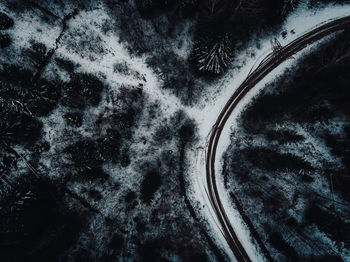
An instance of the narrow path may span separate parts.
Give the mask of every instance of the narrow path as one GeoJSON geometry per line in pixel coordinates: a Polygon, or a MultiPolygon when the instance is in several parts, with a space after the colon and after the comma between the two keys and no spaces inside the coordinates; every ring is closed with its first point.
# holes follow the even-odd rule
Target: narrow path
{"type": "Polygon", "coordinates": [[[283,62],[309,45],[337,31],[344,29],[350,25],[350,16],[346,16],[321,25],[314,29],[302,35],[288,44],[270,53],[259,65],[255,70],[251,72],[230,98],[223,108],[210,133],[208,145],[206,149],[206,176],[208,195],[213,210],[221,228],[220,229],[227,243],[238,261],[252,261],[238,238],[234,229],[228,217],[221,201],[216,181],[215,172],[215,160],[218,143],[223,129],[228,119],[238,104],[251,89],[260,81],[283,62]]]}
{"type": "Polygon", "coordinates": [[[44,60],[39,66],[38,70],[37,71],[33,78],[34,81],[37,81],[41,76],[43,72],[51,60],[53,56],[59,47],[59,44],[67,28],[67,22],[71,19],[78,15],[79,11],[79,10],[76,9],[70,13],[63,18],[62,23],[62,27],[61,31],[59,35],[56,39],[54,48],[49,51],[46,56],[44,60]]]}
{"type": "Polygon", "coordinates": [[[222,254],[220,249],[216,246],[215,242],[210,238],[209,234],[205,230],[203,226],[200,222],[200,220],[196,214],[195,210],[191,204],[191,203],[187,195],[184,175],[185,157],[185,152],[186,142],[180,142],[179,151],[180,152],[179,159],[179,178],[180,182],[181,194],[184,198],[184,202],[189,212],[195,223],[195,225],[199,227],[200,232],[204,237],[212,251],[216,257],[218,262],[223,262],[227,261],[226,257],[222,254]]]}

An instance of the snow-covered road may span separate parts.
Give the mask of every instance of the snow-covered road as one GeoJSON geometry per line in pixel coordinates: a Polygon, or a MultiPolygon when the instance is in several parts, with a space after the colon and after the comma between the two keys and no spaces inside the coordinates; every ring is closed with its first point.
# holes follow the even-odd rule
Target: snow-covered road
{"type": "MultiPolygon", "coordinates": [[[[193,178],[193,193],[196,199],[201,199],[202,212],[208,220],[212,228],[218,228],[214,234],[218,244],[225,248],[231,259],[236,260],[227,244],[221,227],[210,202],[208,195],[208,189],[206,185],[205,171],[205,158],[206,154],[205,150],[212,127],[226,101],[234,92],[255,65],[254,59],[251,59],[237,75],[232,78],[227,79],[225,85],[231,87],[231,89],[226,88],[213,104],[207,106],[200,110],[204,119],[198,121],[198,117],[201,113],[193,111],[192,115],[202,126],[199,129],[201,133],[202,140],[197,149],[192,152],[192,158],[197,160],[193,164],[192,170],[193,178]]],[[[339,7],[330,7],[315,13],[302,11],[303,9],[297,10],[287,21],[282,30],[289,32],[294,29],[295,34],[279,41],[283,44],[297,38],[301,33],[312,29],[321,22],[326,22],[330,20],[344,16],[349,13],[349,8],[339,7]]],[[[222,133],[222,138],[219,142],[218,149],[218,157],[216,158],[215,167],[219,174],[221,170],[221,161],[222,155],[230,143],[230,135],[235,125],[237,118],[244,108],[259,91],[262,88],[269,82],[273,80],[277,75],[282,73],[284,69],[290,67],[300,57],[320,42],[317,42],[294,56],[295,60],[290,60],[283,63],[274,70],[249,92],[239,104],[233,113],[230,118],[230,124],[225,126],[222,133]]],[[[222,179],[218,178],[217,184],[227,214],[241,243],[251,259],[254,261],[264,261],[263,257],[252,239],[238,212],[233,209],[224,188],[222,179]]],[[[262,43],[263,49],[256,51],[257,57],[264,57],[265,54],[272,51],[269,42],[270,36],[262,43]]]]}

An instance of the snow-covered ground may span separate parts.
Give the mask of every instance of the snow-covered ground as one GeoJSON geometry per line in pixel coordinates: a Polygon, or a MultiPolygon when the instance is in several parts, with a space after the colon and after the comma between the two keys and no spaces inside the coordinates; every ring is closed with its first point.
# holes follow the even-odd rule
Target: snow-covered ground
{"type": "MultiPolygon", "coordinates": [[[[188,190],[191,201],[207,230],[213,237],[218,245],[224,249],[233,262],[235,259],[220,231],[220,227],[212,209],[206,193],[205,162],[205,151],[210,131],[220,112],[229,98],[244,80],[252,68],[257,64],[257,60],[263,59],[272,49],[269,41],[275,37],[284,45],[322,22],[343,16],[350,13],[350,6],[329,6],[320,10],[310,10],[306,8],[306,2],[289,16],[280,30],[276,35],[269,35],[262,39],[254,39],[254,44],[249,48],[236,57],[235,64],[241,63],[240,69],[231,69],[224,77],[205,88],[205,93],[197,104],[190,106],[186,106],[174,95],[169,91],[162,88],[162,80],[146,63],[147,56],[134,56],[129,53],[127,47],[120,40],[117,34],[110,33],[102,34],[100,28],[111,19],[102,5],[91,11],[82,11],[73,19],[68,22],[68,28],[61,40],[62,44],[56,51],[55,55],[70,60],[79,65],[77,71],[101,76],[110,86],[112,90],[118,90],[121,86],[134,87],[140,85],[149,103],[158,103],[163,117],[170,117],[177,111],[182,110],[197,123],[199,141],[185,154],[190,166],[187,170],[187,181],[191,186],[188,190]],[[69,41],[76,41],[69,32],[81,29],[85,33],[85,28],[95,42],[90,42],[91,46],[78,48],[69,45],[69,41]],[[115,71],[115,64],[126,65],[129,71],[125,73],[115,71]],[[289,32],[285,38],[279,37],[282,31],[289,32]],[[104,51],[98,52],[99,44],[104,51]],[[260,48],[254,47],[259,43],[260,48]]],[[[216,161],[217,181],[223,203],[236,232],[247,252],[253,261],[265,261],[251,237],[237,210],[234,209],[228,195],[225,191],[221,174],[222,156],[231,142],[230,135],[236,127],[236,119],[244,108],[261,89],[287,68],[297,63],[299,57],[317,46],[317,42],[296,55],[294,59],[286,61],[267,76],[254,89],[250,91],[232,114],[222,133],[218,148],[216,161]]],[[[56,39],[60,33],[61,27],[59,23],[48,26],[34,20],[37,19],[25,14],[16,20],[15,27],[9,31],[14,43],[11,54],[20,63],[22,54],[17,51],[29,47],[30,41],[37,41],[43,43],[49,48],[54,47],[56,39]]],[[[60,137],[63,123],[62,113],[58,107],[49,118],[44,121],[44,129],[50,142],[50,135],[60,137]]],[[[191,47],[187,29],[181,36],[185,44],[181,48],[174,51],[179,57],[187,58],[191,47]]],[[[141,121],[140,125],[135,134],[135,141],[141,141],[143,137],[151,137],[154,130],[141,121]]],[[[108,206],[117,201],[112,194],[101,205],[108,212],[115,212],[108,206]]],[[[129,166],[126,170],[110,169],[113,173],[124,172],[130,175],[139,175],[138,171],[129,166]]],[[[88,112],[94,115],[104,110],[104,103],[88,112]]],[[[139,151],[137,160],[143,159],[148,151],[138,147],[139,151]]],[[[1,56],[3,63],[9,56],[1,56]]],[[[44,74],[50,76],[49,68],[44,74]]],[[[135,150],[141,142],[133,146],[135,150]]],[[[130,189],[135,185],[129,184],[130,189]]],[[[62,79],[68,76],[62,75],[62,79]]]]}
{"type": "MultiPolygon", "coordinates": [[[[146,57],[134,57],[130,55],[126,48],[115,35],[99,35],[104,49],[111,51],[103,55],[99,54],[97,60],[92,60],[64,47],[58,49],[57,54],[71,59],[81,65],[80,70],[84,72],[101,72],[112,86],[131,85],[137,81],[143,84],[143,89],[150,101],[157,101],[164,115],[172,115],[178,110],[182,110],[198,123],[199,141],[187,155],[191,166],[188,170],[188,176],[191,187],[189,191],[193,205],[199,207],[198,213],[203,221],[208,223],[206,228],[216,240],[217,244],[225,250],[233,262],[235,259],[220,231],[220,227],[209,202],[206,192],[205,165],[205,151],[208,137],[211,129],[225,103],[243,81],[251,70],[257,63],[257,58],[261,59],[273,50],[269,41],[275,37],[284,45],[323,22],[344,16],[350,12],[350,7],[338,6],[332,6],[319,10],[308,10],[302,5],[289,16],[279,32],[275,36],[269,35],[264,39],[254,39],[260,43],[260,49],[252,47],[242,53],[235,59],[244,65],[239,69],[231,70],[220,80],[207,89],[207,93],[198,104],[191,107],[183,105],[176,96],[161,88],[161,81],[146,64],[146,57]],[[113,72],[115,63],[126,63],[128,68],[139,73],[136,75],[124,75],[113,72]],[[289,32],[285,38],[280,37],[282,31],[289,32]],[[248,57],[249,53],[254,53],[254,57],[248,57]],[[290,33],[293,29],[295,33],[290,33]]],[[[261,89],[283,71],[297,62],[298,58],[317,45],[317,43],[295,55],[293,60],[286,61],[272,72],[250,91],[232,114],[222,133],[218,147],[216,163],[217,179],[222,201],[239,238],[253,261],[265,261],[251,237],[248,228],[243,222],[237,210],[234,209],[228,195],[225,190],[221,176],[222,156],[230,143],[230,135],[236,126],[236,119],[244,108],[261,89]]],[[[68,26],[74,28],[89,23],[89,29],[93,30],[95,25],[100,26],[107,19],[105,10],[99,10],[79,14],[68,26]]],[[[138,132],[140,136],[150,132],[139,128],[138,132]]]]}
{"type": "MultiPolygon", "coordinates": [[[[244,66],[238,70],[232,70],[225,75],[227,76],[208,90],[219,90],[221,92],[208,95],[206,100],[200,105],[187,110],[188,114],[197,121],[200,135],[200,140],[196,148],[189,152],[187,156],[191,161],[191,167],[188,175],[192,178],[191,185],[192,202],[199,201],[202,208],[200,212],[206,219],[209,223],[208,229],[217,240],[218,245],[224,248],[234,262],[235,259],[224,238],[220,231],[220,226],[206,193],[205,159],[206,153],[205,151],[210,131],[222,109],[229,98],[244,80],[251,70],[257,63],[256,57],[262,59],[272,51],[270,40],[276,37],[282,45],[286,44],[320,24],[334,19],[342,17],[350,13],[350,6],[338,5],[340,6],[329,6],[320,10],[310,10],[305,8],[306,3],[299,6],[287,19],[281,28],[280,32],[290,32],[294,30],[294,34],[290,33],[283,39],[280,33],[275,36],[269,36],[264,39],[254,40],[259,41],[261,48],[250,50],[256,54],[253,58],[246,58],[246,51],[244,51],[238,59],[244,61],[244,66]]],[[[231,143],[230,136],[236,127],[236,120],[244,108],[259,92],[263,88],[272,81],[286,69],[296,64],[299,58],[326,39],[324,39],[312,45],[295,55],[293,59],[286,61],[273,71],[253,88],[238,105],[230,117],[222,132],[220,140],[217,149],[217,154],[215,166],[217,177],[218,188],[221,193],[221,199],[231,222],[237,234],[248,254],[253,261],[263,261],[265,260],[251,238],[247,227],[242,220],[237,210],[234,210],[228,195],[225,191],[223,180],[220,176],[222,169],[222,158],[223,154],[231,143]]]]}

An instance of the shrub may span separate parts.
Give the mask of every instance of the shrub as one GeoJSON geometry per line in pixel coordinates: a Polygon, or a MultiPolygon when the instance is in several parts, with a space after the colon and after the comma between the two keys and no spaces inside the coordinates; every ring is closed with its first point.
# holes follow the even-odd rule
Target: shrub
{"type": "Polygon", "coordinates": [[[182,143],[186,143],[191,141],[193,139],[194,135],[194,124],[191,122],[187,123],[186,123],[183,125],[181,127],[178,131],[178,134],[182,143]]]}
{"type": "Polygon", "coordinates": [[[55,58],[55,63],[61,68],[65,70],[70,73],[73,73],[74,69],[75,65],[74,67],[73,61],[72,63],[71,61],[60,58],[55,58]]]}
{"type": "Polygon", "coordinates": [[[121,249],[123,246],[124,242],[124,238],[121,236],[117,234],[115,234],[112,238],[109,244],[109,247],[113,249],[121,249]]]}
{"type": "Polygon", "coordinates": [[[170,10],[170,9],[178,11],[183,15],[186,16],[193,14],[194,10],[197,5],[198,0],[176,0],[178,1],[170,0],[135,0],[135,3],[138,10],[141,16],[145,18],[152,18],[159,15],[163,14],[165,13],[160,11],[170,10]]]}
{"type": "Polygon", "coordinates": [[[121,138],[117,130],[109,129],[106,131],[106,135],[100,138],[96,141],[98,158],[102,160],[103,161],[112,161],[115,163],[118,161],[120,153],[121,142],[121,138]]]}
{"type": "Polygon", "coordinates": [[[29,49],[25,51],[25,54],[29,56],[36,64],[36,65],[40,65],[46,61],[47,59],[46,55],[47,53],[47,47],[42,43],[40,43],[34,42],[29,49]]]}
{"type": "Polygon", "coordinates": [[[311,164],[297,156],[289,153],[285,154],[282,154],[270,149],[264,148],[251,148],[244,150],[244,154],[247,160],[257,167],[269,171],[284,171],[289,170],[293,171],[306,170],[313,170],[311,164]]]}
{"type": "Polygon", "coordinates": [[[126,167],[130,165],[131,161],[130,160],[129,154],[129,150],[125,148],[124,148],[121,153],[120,158],[120,163],[122,167],[126,167]]]}
{"type": "Polygon", "coordinates": [[[184,262],[207,262],[208,260],[206,253],[201,250],[197,250],[193,247],[191,246],[187,246],[180,249],[180,255],[182,258],[184,262]]]}
{"type": "Polygon", "coordinates": [[[140,246],[139,250],[140,256],[142,262],[161,261],[160,258],[160,252],[161,246],[159,246],[165,244],[163,243],[159,240],[152,240],[154,241],[149,241],[140,246]]]}
{"type": "Polygon", "coordinates": [[[4,34],[0,33],[0,48],[5,48],[11,45],[12,41],[9,35],[8,34],[4,34]]]}
{"type": "Polygon", "coordinates": [[[141,15],[142,16],[146,18],[153,16],[155,10],[158,4],[156,0],[135,0],[135,3],[137,7],[139,12],[141,15]]]}
{"type": "Polygon", "coordinates": [[[84,171],[93,169],[101,165],[102,163],[101,159],[98,156],[97,151],[97,147],[94,141],[90,140],[82,140],[77,142],[76,142],[65,149],[65,154],[66,152],[69,156],[70,160],[72,160],[75,168],[79,173],[84,171]]]}
{"type": "Polygon", "coordinates": [[[161,184],[161,177],[159,173],[155,170],[150,170],[152,171],[147,172],[141,184],[141,190],[140,188],[141,195],[141,199],[144,203],[149,204],[151,201],[153,197],[155,192],[157,191],[161,184]]]}
{"type": "Polygon", "coordinates": [[[119,112],[113,115],[113,119],[115,123],[118,128],[124,131],[128,131],[133,125],[135,120],[136,113],[134,109],[130,107],[131,108],[129,108],[123,112],[119,112]]]}
{"type": "Polygon", "coordinates": [[[135,192],[132,191],[128,192],[125,196],[125,202],[129,203],[135,200],[136,199],[136,195],[135,192]]]}
{"type": "Polygon", "coordinates": [[[5,142],[10,145],[13,144],[32,145],[41,138],[42,122],[35,118],[27,114],[18,114],[10,113],[12,114],[2,115],[2,119],[0,121],[0,141],[5,142]]]}
{"type": "Polygon", "coordinates": [[[319,230],[323,232],[333,240],[336,241],[342,241],[348,249],[350,246],[350,224],[345,222],[338,216],[329,213],[323,210],[315,204],[311,204],[308,208],[305,213],[305,222],[308,224],[315,224],[319,229],[319,230]]]}
{"type": "Polygon", "coordinates": [[[272,245],[278,250],[285,254],[286,257],[292,259],[292,258],[296,259],[298,257],[296,251],[282,238],[281,234],[277,232],[273,232],[270,236],[269,240],[272,245]]]}
{"type": "Polygon", "coordinates": [[[101,93],[104,88],[103,83],[96,77],[90,74],[80,73],[72,75],[70,83],[64,85],[64,90],[63,95],[62,104],[69,107],[83,110],[84,109],[89,106],[97,106],[101,99],[101,93]]]}
{"type": "Polygon", "coordinates": [[[295,143],[303,141],[305,138],[301,135],[297,134],[295,131],[285,130],[271,130],[267,132],[266,137],[268,140],[277,141],[282,144],[287,143],[295,143]]]}
{"type": "Polygon", "coordinates": [[[93,179],[107,179],[108,175],[102,170],[103,158],[101,154],[98,149],[97,145],[95,141],[89,140],[81,140],[67,147],[64,151],[68,156],[68,158],[73,162],[73,168],[72,173],[79,176],[77,178],[90,180],[93,179]]]}
{"type": "Polygon", "coordinates": [[[9,17],[9,16],[2,12],[0,12],[0,30],[6,30],[12,27],[13,27],[14,23],[13,19],[9,17]]]}
{"type": "Polygon", "coordinates": [[[66,120],[67,124],[75,127],[79,127],[81,126],[83,121],[83,117],[82,113],[65,113],[67,114],[63,115],[64,119],[66,120]]]}

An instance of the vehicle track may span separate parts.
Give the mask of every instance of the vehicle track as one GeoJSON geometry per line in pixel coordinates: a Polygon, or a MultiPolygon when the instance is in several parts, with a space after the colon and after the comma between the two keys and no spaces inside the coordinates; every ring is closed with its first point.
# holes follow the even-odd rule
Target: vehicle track
{"type": "Polygon", "coordinates": [[[218,143],[223,129],[229,117],[238,104],[250,90],[268,74],[286,60],[309,45],[333,33],[344,29],[350,25],[350,16],[346,16],[323,24],[300,36],[286,45],[270,53],[266,57],[258,66],[255,70],[249,73],[247,77],[230,98],[222,110],[211,130],[208,144],[206,150],[206,177],[209,199],[217,219],[221,227],[220,229],[227,243],[238,261],[252,261],[238,238],[222,204],[217,186],[215,175],[215,160],[218,143]]]}

